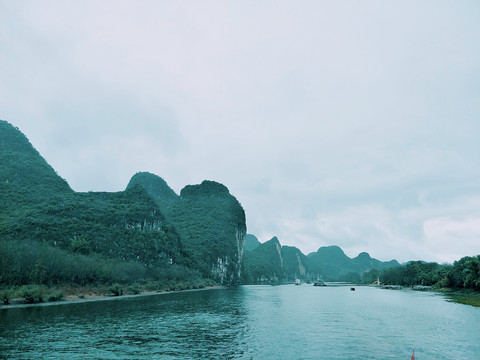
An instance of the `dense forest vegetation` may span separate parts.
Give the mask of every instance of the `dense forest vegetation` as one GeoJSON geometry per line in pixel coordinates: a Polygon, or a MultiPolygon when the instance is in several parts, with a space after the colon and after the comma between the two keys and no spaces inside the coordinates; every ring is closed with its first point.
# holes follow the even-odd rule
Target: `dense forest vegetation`
{"type": "Polygon", "coordinates": [[[188,185],[182,189],[178,197],[161,178],[153,174],[142,172],[133,176],[126,190],[136,186],[142,186],[155,201],[161,210],[177,230],[186,253],[190,262],[188,265],[197,269],[205,276],[215,273],[214,279],[223,283],[234,284],[239,282],[246,231],[245,213],[237,199],[231,195],[225,186],[213,181],[204,181],[199,185],[188,185]]]}
{"type": "Polygon", "coordinates": [[[147,266],[137,261],[123,261],[96,253],[86,255],[79,253],[74,253],[36,241],[19,241],[8,240],[0,242],[0,301],[7,303],[12,297],[35,297],[34,302],[46,300],[59,300],[48,298],[53,294],[67,295],[66,291],[73,289],[72,293],[78,293],[79,290],[87,293],[96,292],[110,293],[117,295],[124,293],[136,294],[143,290],[179,290],[205,287],[215,283],[211,280],[202,278],[199,272],[181,265],[167,265],[147,266]]]}
{"type": "Polygon", "coordinates": [[[465,257],[451,264],[446,264],[428,263],[420,261],[413,261],[401,266],[382,270],[372,270],[364,274],[363,279],[364,283],[370,283],[378,279],[383,283],[388,284],[406,286],[420,285],[429,286],[434,286],[440,288],[471,289],[476,290],[480,290],[480,255],[472,257],[465,257]]]}
{"type": "Polygon", "coordinates": [[[65,181],[59,177],[31,145],[23,134],[3,120],[0,124],[0,193],[2,206],[0,210],[0,239],[18,241],[35,240],[59,249],[85,254],[94,253],[101,254],[124,261],[135,260],[146,266],[159,262],[182,261],[182,251],[180,242],[174,228],[169,224],[152,199],[142,188],[136,187],[124,192],[112,193],[101,193],[97,192],[81,193],[73,192],[65,181]]]}
{"type": "MultiPolygon", "coordinates": [[[[232,239],[226,239],[231,234],[233,225],[246,224],[242,206],[235,207],[225,198],[234,199],[223,185],[215,183],[216,190],[221,189],[221,194],[212,193],[195,195],[196,187],[186,191],[186,196],[178,197],[173,190],[152,185],[150,190],[164,197],[166,201],[180,199],[169,212],[169,216],[176,214],[175,223],[191,221],[185,218],[196,212],[198,217],[191,226],[182,227],[183,242],[173,221],[166,217],[155,200],[144,187],[133,184],[127,190],[114,193],[98,192],[78,193],[73,191],[39,154],[20,131],[7,122],[0,121],[0,239],[0,289],[23,286],[83,286],[96,287],[132,285],[136,288],[182,288],[197,287],[215,283],[219,278],[211,265],[218,260],[213,255],[217,250],[219,258],[227,252],[238,254],[238,245],[231,249],[232,239]],[[201,214],[208,210],[211,219],[220,219],[228,217],[232,226],[217,225],[212,222],[202,220],[201,214]],[[231,231],[225,236],[217,236],[220,228],[231,231]],[[188,236],[201,238],[191,239],[184,235],[185,228],[189,230],[188,236]],[[190,209],[190,213],[178,204],[185,203],[190,209]],[[203,205],[205,198],[216,198],[203,205]]],[[[199,186],[200,193],[205,187],[199,186]]]]}
{"type": "Polygon", "coordinates": [[[0,235],[3,239],[18,240],[37,240],[65,250],[69,250],[87,255],[91,252],[103,254],[123,260],[136,260],[146,265],[151,265],[160,261],[182,262],[181,244],[174,228],[167,224],[163,216],[158,210],[153,202],[141,188],[135,188],[125,192],[113,193],[74,193],[38,202],[34,199],[29,205],[19,209],[14,213],[3,214],[0,235]]]}

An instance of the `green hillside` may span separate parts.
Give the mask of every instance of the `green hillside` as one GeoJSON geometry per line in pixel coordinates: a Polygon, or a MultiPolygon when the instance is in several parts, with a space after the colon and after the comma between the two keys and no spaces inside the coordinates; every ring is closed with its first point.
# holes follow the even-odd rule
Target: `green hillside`
{"type": "Polygon", "coordinates": [[[0,204],[0,239],[2,243],[0,255],[0,284],[20,285],[31,282],[52,282],[53,276],[56,282],[78,283],[78,279],[88,278],[91,283],[107,283],[127,278],[114,275],[126,270],[147,276],[147,269],[151,274],[157,273],[151,269],[163,269],[164,274],[172,270],[171,264],[177,268],[188,263],[176,230],[165,218],[158,206],[142,187],[134,187],[123,192],[111,193],[97,192],[79,193],[73,192],[65,181],[57,175],[18,129],[4,121],[0,121],[0,204]],[[86,266],[68,270],[63,259],[76,259],[75,256],[81,256],[86,266]],[[96,276],[99,262],[111,265],[100,278],[96,276]],[[46,276],[36,277],[31,275],[39,272],[52,273],[51,277],[46,276]],[[9,276],[19,271],[24,272],[28,276],[9,276]],[[23,245],[30,244],[30,249],[42,249],[37,254],[23,245]],[[22,256],[22,270],[18,256],[22,256]],[[55,276],[70,271],[69,275],[55,276]]]}
{"type": "Polygon", "coordinates": [[[274,237],[270,240],[261,244],[252,251],[245,251],[244,258],[244,265],[242,275],[242,282],[248,284],[277,284],[283,282],[284,280],[283,260],[281,251],[281,247],[278,238],[274,237]]]}
{"type": "Polygon", "coordinates": [[[172,210],[168,208],[174,204],[179,198],[179,197],[168,185],[164,179],[154,174],[147,172],[138,172],[131,178],[127,186],[127,190],[132,188],[136,185],[141,186],[154,200],[163,212],[167,212],[172,210]]]}
{"type": "Polygon", "coordinates": [[[139,173],[133,176],[127,188],[128,189],[135,185],[143,187],[152,197],[168,219],[177,230],[187,258],[188,266],[198,269],[206,277],[212,276],[218,281],[225,284],[233,284],[239,282],[246,230],[245,214],[242,207],[235,197],[230,194],[228,188],[221,184],[213,181],[204,181],[198,185],[188,185],[181,190],[180,196],[176,195],[160,177],[147,173],[139,173]]]}
{"type": "Polygon", "coordinates": [[[276,237],[273,239],[257,246],[251,251],[245,251],[244,260],[244,267],[242,281],[247,284],[287,282],[294,282],[296,278],[305,281],[314,281],[318,279],[326,281],[344,281],[361,282],[364,274],[372,270],[380,271],[392,267],[400,266],[395,260],[384,262],[371,258],[367,253],[362,253],[353,259],[349,258],[339,246],[320,247],[318,251],[305,256],[298,248],[289,246],[281,246],[276,237]]]}
{"type": "Polygon", "coordinates": [[[21,132],[6,121],[0,120],[0,194],[2,201],[2,205],[0,208],[0,215],[11,214],[15,216],[20,216],[24,207],[29,207],[32,203],[37,204],[53,198],[60,198],[66,195],[73,193],[66,181],[59,177],[53,169],[40,155],[33,147],[25,136],[21,132]],[[11,213],[19,213],[16,215],[11,213]]]}

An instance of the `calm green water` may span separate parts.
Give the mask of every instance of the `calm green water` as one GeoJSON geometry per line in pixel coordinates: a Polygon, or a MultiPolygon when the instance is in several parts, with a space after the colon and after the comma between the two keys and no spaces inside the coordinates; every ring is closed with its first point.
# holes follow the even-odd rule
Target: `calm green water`
{"type": "Polygon", "coordinates": [[[266,286],[250,286],[194,292],[188,292],[103,302],[0,310],[0,358],[25,359],[294,359],[410,359],[413,347],[418,359],[480,359],[480,308],[446,302],[440,295],[407,291],[382,290],[368,287],[357,287],[354,293],[347,287],[320,287],[287,285],[274,287],[266,286]]]}

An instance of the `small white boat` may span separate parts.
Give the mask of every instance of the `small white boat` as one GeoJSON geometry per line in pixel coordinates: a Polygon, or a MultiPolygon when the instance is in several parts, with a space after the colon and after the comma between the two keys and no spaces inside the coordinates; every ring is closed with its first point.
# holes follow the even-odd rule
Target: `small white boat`
{"type": "Polygon", "coordinates": [[[301,285],[301,280],[300,279],[296,279],[295,281],[295,285],[301,285]]]}

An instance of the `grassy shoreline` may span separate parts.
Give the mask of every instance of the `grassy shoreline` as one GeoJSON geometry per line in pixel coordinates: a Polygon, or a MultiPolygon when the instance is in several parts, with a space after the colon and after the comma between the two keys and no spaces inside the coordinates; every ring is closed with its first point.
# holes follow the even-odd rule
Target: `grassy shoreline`
{"type": "Polygon", "coordinates": [[[0,309],[30,306],[61,304],[76,302],[117,299],[138,296],[143,296],[176,292],[217,288],[219,284],[210,279],[197,279],[190,281],[171,281],[166,283],[154,281],[131,284],[114,284],[110,285],[102,284],[86,286],[73,286],[68,284],[52,286],[38,285],[33,285],[13,286],[0,288],[0,309]]]}
{"type": "Polygon", "coordinates": [[[441,288],[435,290],[440,293],[446,297],[448,301],[468,305],[476,307],[480,307],[480,292],[474,290],[464,289],[441,288]]]}
{"type": "Polygon", "coordinates": [[[48,301],[26,302],[25,298],[14,298],[7,304],[4,303],[0,305],[0,310],[5,309],[48,306],[61,305],[90,302],[119,300],[131,298],[170,294],[182,292],[191,292],[225,288],[223,286],[217,285],[204,286],[206,287],[172,290],[144,290],[134,294],[130,293],[115,295],[111,293],[105,293],[101,291],[105,287],[97,288],[89,288],[87,292],[82,291],[75,294],[67,295],[58,300],[48,301]]]}
{"type": "MultiPolygon", "coordinates": [[[[188,292],[205,290],[220,289],[225,287],[214,283],[199,286],[182,283],[178,283],[170,286],[164,286],[160,288],[143,286],[139,291],[138,287],[130,285],[119,285],[87,287],[59,286],[55,287],[37,286],[33,285],[12,287],[8,289],[0,289],[0,309],[23,308],[37,306],[45,306],[102,301],[107,301],[168,294],[182,292],[188,292]],[[4,297],[7,292],[12,295],[6,303],[4,297]],[[43,295],[34,294],[35,291],[43,292],[43,295]],[[18,295],[24,291],[23,297],[18,295]],[[25,295],[26,290],[31,294],[25,295]]],[[[476,307],[480,307],[480,292],[472,290],[447,288],[430,289],[445,297],[447,301],[476,307]]]]}
{"type": "Polygon", "coordinates": [[[461,289],[442,287],[444,288],[430,287],[422,287],[425,289],[415,289],[415,286],[411,287],[406,287],[395,285],[387,285],[382,287],[386,289],[408,289],[420,291],[432,291],[436,293],[445,297],[446,301],[451,302],[468,305],[476,307],[480,307],[480,292],[472,289],[461,289]]]}

